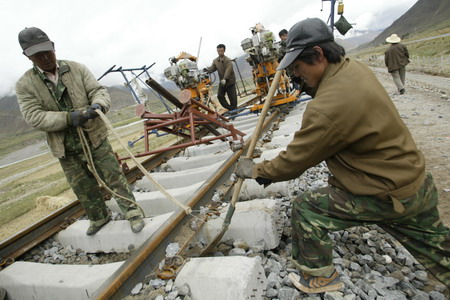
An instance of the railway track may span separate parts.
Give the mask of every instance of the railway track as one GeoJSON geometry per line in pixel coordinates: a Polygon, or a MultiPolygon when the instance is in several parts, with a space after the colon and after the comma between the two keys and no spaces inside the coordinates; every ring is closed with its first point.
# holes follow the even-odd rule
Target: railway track
{"type": "MultiPolygon", "coordinates": [[[[40,243],[59,231],[67,227],[85,212],[78,200],[54,212],[45,218],[19,232],[13,236],[1,242],[0,247],[0,268],[4,268],[12,263],[19,257],[40,243]]],[[[146,170],[151,171],[178,153],[183,149],[175,149],[155,154],[141,163],[146,170]]],[[[144,174],[136,167],[125,170],[125,174],[128,181],[131,184],[142,178],[144,174]]],[[[240,107],[244,107],[247,105],[252,105],[258,101],[258,97],[254,97],[244,102],[240,107]]],[[[197,134],[201,137],[208,134],[208,130],[204,129],[197,134]]],[[[184,141],[178,141],[171,144],[174,145],[184,141]]],[[[105,198],[109,198],[111,195],[105,195],[105,198]]]]}
{"type": "MultiPolygon", "coordinates": [[[[230,178],[239,157],[244,154],[249,144],[248,140],[257,122],[257,115],[249,115],[236,118],[232,123],[237,129],[246,133],[244,149],[234,152],[229,149],[229,145],[220,141],[211,144],[188,148],[184,151],[176,150],[155,155],[144,162],[145,169],[161,171],[151,175],[180,201],[192,208],[193,213],[189,214],[166,200],[147,182],[135,167],[127,171],[127,177],[140,191],[136,193],[136,198],[146,212],[146,226],[142,234],[133,235],[124,221],[113,221],[92,238],[78,234],[85,231],[88,221],[80,219],[84,211],[78,202],[74,202],[52,214],[4,242],[0,246],[1,267],[0,278],[7,271],[7,279],[15,276],[14,272],[23,273],[25,267],[29,276],[34,277],[41,272],[53,272],[57,274],[57,270],[47,270],[48,264],[31,263],[21,261],[21,257],[29,251],[53,236],[62,243],[87,252],[129,252],[130,244],[132,251],[127,260],[113,264],[103,277],[103,282],[97,283],[85,291],[86,298],[101,299],[120,299],[130,294],[131,290],[157,269],[159,265],[164,259],[167,246],[175,241],[181,246],[181,250],[186,250],[196,235],[196,230],[185,230],[191,227],[193,222],[197,222],[199,227],[210,226],[199,220],[206,220],[215,209],[209,209],[206,213],[204,208],[211,204],[211,199],[218,196],[225,204],[229,199],[234,184],[230,178]],[[100,246],[88,246],[93,243],[100,246]]],[[[61,291],[54,291],[36,286],[29,286],[36,292],[30,292],[26,289],[7,289],[12,299],[22,299],[24,295],[31,295],[36,299],[60,299],[61,291]]],[[[266,119],[263,132],[269,130],[278,120],[280,116],[278,109],[274,109],[266,119]]],[[[64,274],[84,273],[77,264],[72,271],[69,265],[64,265],[64,274]]],[[[79,292],[65,294],[67,299],[79,299],[79,292]]],[[[116,208],[112,199],[109,206],[114,213],[116,208]]],[[[63,280],[72,281],[70,276],[63,280]]],[[[49,265],[57,268],[63,265],[49,265]]]]}
{"type": "MultiPolygon", "coordinates": [[[[50,216],[37,227],[38,231],[29,230],[29,235],[37,235],[37,231],[44,232],[43,236],[31,243],[22,236],[1,249],[2,253],[15,253],[16,257],[3,265],[4,269],[0,271],[0,287],[6,288],[9,299],[201,299],[235,300],[240,299],[300,299],[307,296],[298,292],[288,280],[287,273],[296,271],[290,262],[290,198],[296,194],[325,185],[329,174],[324,163],[312,168],[295,180],[272,184],[265,189],[251,180],[245,181],[231,225],[218,247],[205,256],[204,251],[220,230],[233,189],[233,171],[238,158],[246,152],[257,115],[240,116],[231,122],[237,129],[245,133],[245,148],[233,153],[227,144],[217,141],[211,144],[192,147],[173,155],[164,154],[145,163],[153,169],[151,174],[171,195],[192,209],[191,215],[167,200],[144,178],[136,172],[132,177],[136,199],[146,212],[146,225],[140,234],[132,234],[126,221],[118,219],[109,223],[93,237],[84,236],[89,221],[72,217],[61,226],[55,219],[63,220],[78,210],[77,205],[72,204],[62,209],[58,218],[50,216]],[[58,258],[63,251],[73,253],[65,262],[58,258]],[[58,251],[52,254],[53,249],[58,247],[58,251]],[[27,250],[20,248],[21,243],[27,250]]],[[[331,295],[315,295],[315,299],[391,299],[409,299],[415,296],[442,300],[449,296],[448,288],[429,278],[423,267],[395,240],[376,226],[354,228],[329,234],[335,242],[334,262],[345,285],[344,291],[331,295]]],[[[292,139],[294,133],[300,126],[304,103],[298,103],[288,113],[274,109],[266,119],[265,130],[258,144],[260,155],[255,161],[274,158],[292,139]]],[[[112,199],[108,204],[113,214],[118,210],[112,199]]]]}

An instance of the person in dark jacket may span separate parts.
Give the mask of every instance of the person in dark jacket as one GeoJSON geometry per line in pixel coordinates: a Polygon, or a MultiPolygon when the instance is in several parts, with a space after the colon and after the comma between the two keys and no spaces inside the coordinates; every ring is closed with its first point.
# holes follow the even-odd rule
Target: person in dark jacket
{"type": "Polygon", "coordinates": [[[286,42],[288,34],[288,32],[286,29],[282,29],[279,33],[280,43],[280,47],[278,50],[278,62],[281,62],[282,58],[283,59],[286,52],[286,42]]]}
{"type": "Polygon", "coordinates": [[[450,286],[450,229],[442,223],[437,208],[438,194],[431,175],[425,173],[425,160],[386,91],[371,70],[364,64],[346,57],[344,48],[336,43],[329,27],[321,19],[313,18],[298,22],[289,31],[287,42],[287,52],[278,69],[283,69],[291,65],[295,76],[299,76],[311,87],[316,88],[314,99],[308,103],[303,115],[301,127],[295,134],[292,142],[273,159],[256,164],[250,159],[241,159],[235,173],[242,178],[252,178],[263,185],[297,178],[310,168],[325,160],[331,173],[328,186],[305,192],[292,200],[292,262],[299,272],[289,274],[289,278],[298,289],[307,293],[319,293],[338,290],[343,286],[338,273],[333,264],[333,242],[327,233],[331,230],[342,230],[349,227],[376,224],[401,242],[409,252],[439,280],[446,285],[450,286]]]}
{"type": "Polygon", "coordinates": [[[81,144],[82,136],[78,129],[82,129],[96,169],[100,177],[114,192],[130,201],[120,198],[116,200],[126,219],[130,221],[132,231],[136,233],[142,230],[145,224],[142,213],[135,204],[135,199],[132,192],[107,139],[107,128],[99,116],[96,109],[106,113],[110,106],[110,98],[105,88],[96,80],[92,74],[84,65],[68,60],[57,60],[55,55],[54,44],[40,28],[30,27],[21,31],[18,36],[21,47],[25,56],[33,62],[33,67],[24,74],[18,81],[16,85],[16,93],[21,112],[25,120],[30,126],[46,132],[48,144],[53,155],[58,158],[68,182],[85,210],[90,222],[86,235],[94,235],[111,219],[98,184],[89,166],[81,144]]]}
{"type": "Polygon", "coordinates": [[[210,67],[206,68],[206,71],[210,73],[217,71],[219,75],[219,80],[220,80],[217,97],[222,107],[230,111],[237,109],[237,103],[236,82],[235,75],[232,62],[228,57],[224,55],[226,48],[224,44],[219,44],[217,47],[217,52],[219,56],[215,59],[210,67]],[[228,103],[225,97],[227,93],[230,103],[228,103]]]}
{"type": "Polygon", "coordinates": [[[393,34],[385,40],[392,45],[385,51],[385,64],[388,69],[388,71],[392,76],[395,84],[400,94],[405,94],[405,66],[410,63],[408,50],[405,45],[400,43],[401,39],[397,34],[393,34]]]}

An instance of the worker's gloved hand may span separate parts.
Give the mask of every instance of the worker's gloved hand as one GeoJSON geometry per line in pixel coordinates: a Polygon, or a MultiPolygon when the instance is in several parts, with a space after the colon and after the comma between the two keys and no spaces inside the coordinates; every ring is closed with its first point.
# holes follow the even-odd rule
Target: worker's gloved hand
{"type": "Polygon", "coordinates": [[[100,104],[95,103],[91,105],[89,109],[87,109],[85,114],[87,119],[94,119],[99,116],[97,112],[96,111],[97,109],[103,112],[104,114],[105,110],[100,104]]]}
{"type": "Polygon", "coordinates": [[[69,113],[69,124],[75,127],[79,126],[83,126],[87,121],[88,120],[85,114],[81,111],[74,111],[69,113]]]}
{"type": "Polygon", "coordinates": [[[237,176],[245,179],[246,178],[252,178],[252,171],[253,167],[255,164],[252,159],[248,158],[241,158],[238,163],[236,168],[235,173],[237,176]]]}
{"type": "Polygon", "coordinates": [[[222,79],[220,82],[220,85],[223,87],[225,87],[226,83],[226,79],[222,79]]]}
{"type": "Polygon", "coordinates": [[[203,68],[203,72],[208,73],[209,73],[207,68],[203,68]]]}
{"type": "Polygon", "coordinates": [[[272,180],[270,179],[259,177],[255,178],[255,180],[256,180],[258,184],[263,185],[264,185],[264,189],[265,188],[271,184],[272,182],[272,180]]]}

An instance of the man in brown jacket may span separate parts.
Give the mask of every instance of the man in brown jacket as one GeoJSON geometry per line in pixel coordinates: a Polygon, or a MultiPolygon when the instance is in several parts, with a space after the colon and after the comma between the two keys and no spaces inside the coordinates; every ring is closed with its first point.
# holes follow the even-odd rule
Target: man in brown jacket
{"type": "Polygon", "coordinates": [[[409,54],[408,50],[406,46],[400,43],[401,39],[397,34],[393,34],[385,40],[392,45],[385,51],[385,64],[388,69],[388,71],[392,76],[395,84],[400,94],[405,94],[405,89],[404,87],[405,83],[405,67],[409,62],[409,54]]]}
{"type": "Polygon", "coordinates": [[[206,71],[210,73],[217,71],[219,75],[219,80],[220,80],[217,97],[221,105],[226,109],[230,111],[237,109],[237,104],[236,81],[234,72],[232,62],[228,57],[224,55],[226,48],[224,44],[219,44],[217,47],[217,52],[219,56],[215,59],[210,67],[206,68],[206,71]],[[229,99],[230,103],[226,102],[225,93],[227,94],[229,99]]]}
{"type": "Polygon", "coordinates": [[[400,117],[388,94],[372,72],[365,65],[345,57],[345,50],[334,41],[333,33],[321,19],[314,18],[298,22],[289,31],[287,42],[287,52],[278,69],[291,68],[295,76],[301,77],[310,87],[317,88],[314,99],[308,103],[303,116],[301,128],[295,133],[293,141],[274,159],[257,164],[249,159],[243,159],[238,165],[236,173],[240,177],[256,179],[261,185],[293,179],[324,160],[332,174],[329,179],[329,186],[306,192],[293,200],[292,215],[292,261],[300,273],[290,273],[289,277],[297,288],[306,293],[318,293],[337,290],[342,287],[338,273],[332,263],[333,242],[328,235],[328,230],[342,230],[349,227],[368,224],[377,224],[401,242],[432,274],[446,285],[450,286],[450,230],[442,223],[437,210],[438,195],[431,176],[425,174],[425,162],[423,154],[418,150],[412,136],[400,117]]]}

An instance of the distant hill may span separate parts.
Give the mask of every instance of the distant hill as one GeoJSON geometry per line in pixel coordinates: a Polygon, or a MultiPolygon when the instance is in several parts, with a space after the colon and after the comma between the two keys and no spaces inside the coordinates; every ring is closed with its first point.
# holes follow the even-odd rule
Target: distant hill
{"type": "Polygon", "coordinates": [[[370,30],[366,30],[364,31],[358,31],[356,36],[351,37],[343,39],[338,38],[337,37],[336,42],[343,46],[346,51],[348,52],[354,49],[363,44],[365,44],[371,41],[377,36],[380,34],[381,30],[375,31],[370,30]]]}
{"type": "MultiPolygon", "coordinates": [[[[0,136],[9,136],[17,134],[24,133],[35,130],[25,122],[20,112],[16,96],[7,96],[0,99],[0,136]]],[[[114,86],[110,87],[106,87],[111,98],[111,110],[114,111],[130,106],[136,103],[128,87],[124,86],[114,86]]],[[[146,90],[147,95],[156,106],[162,106],[157,96],[148,90],[146,90]]],[[[169,87],[172,83],[166,83],[169,87]]],[[[171,90],[173,90],[172,86],[171,90]]]]}
{"type": "Polygon", "coordinates": [[[363,48],[375,46],[386,43],[385,39],[394,33],[400,36],[402,39],[422,33],[437,30],[448,27],[450,27],[450,0],[418,0],[408,11],[383,31],[374,39],[360,48],[363,48]]]}

